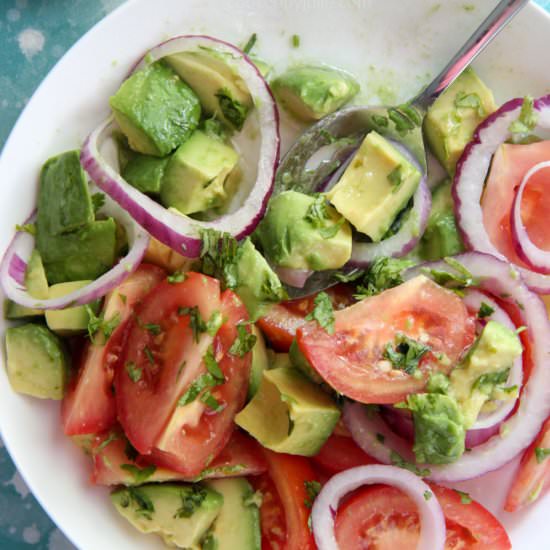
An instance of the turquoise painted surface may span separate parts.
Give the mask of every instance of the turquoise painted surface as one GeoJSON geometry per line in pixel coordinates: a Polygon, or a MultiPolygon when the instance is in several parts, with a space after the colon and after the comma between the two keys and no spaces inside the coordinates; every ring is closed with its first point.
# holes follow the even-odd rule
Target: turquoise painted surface
{"type": "MultiPolygon", "coordinates": [[[[66,50],[95,23],[125,0],[0,0],[0,149],[6,139],[21,110],[25,105],[40,82],[66,50]]],[[[69,550],[74,548],[49,519],[29,492],[0,441],[0,550],[69,550]]],[[[539,0],[539,4],[550,11],[550,0],[539,0]]]]}

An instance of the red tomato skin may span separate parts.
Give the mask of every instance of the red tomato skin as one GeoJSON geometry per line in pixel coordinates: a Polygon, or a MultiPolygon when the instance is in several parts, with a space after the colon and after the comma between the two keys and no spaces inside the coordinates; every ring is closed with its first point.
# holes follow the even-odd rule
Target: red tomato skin
{"type": "Polygon", "coordinates": [[[242,357],[228,353],[230,348],[238,336],[237,325],[248,321],[248,313],[240,298],[230,290],[226,290],[221,297],[221,314],[226,321],[219,330],[214,341],[214,348],[219,364],[227,382],[211,391],[224,407],[220,413],[210,413],[207,409],[203,414],[197,428],[185,428],[185,435],[181,436],[181,429],[172,430],[168,428],[159,438],[152,452],[152,458],[156,463],[183,473],[191,477],[197,475],[205,468],[209,467],[209,462],[219,454],[228,442],[234,428],[234,416],[245,404],[251,365],[251,352],[242,357]],[[163,440],[163,448],[159,448],[159,440],[163,440]]]}
{"type": "Polygon", "coordinates": [[[544,491],[550,480],[550,459],[546,459],[540,463],[536,460],[535,448],[550,448],[550,417],[543,424],[542,428],[534,442],[524,451],[517,471],[511,486],[508,492],[504,508],[507,512],[514,512],[536,501],[544,491]]]}
{"type": "Polygon", "coordinates": [[[357,466],[373,464],[379,464],[377,460],[370,456],[357,446],[351,437],[332,434],[325,443],[317,455],[311,458],[314,463],[330,474],[335,474],[357,466]]]}
{"type": "Polygon", "coordinates": [[[203,358],[214,337],[203,332],[196,343],[191,327],[189,315],[180,315],[181,308],[198,307],[202,320],[208,320],[214,312],[220,310],[220,296],[219,281],[197,273],[187,273],[184,282],[172,283],[166,279],[152,291],[136,310],[130,322],[120,365],[115,374],[115,391],[118,419],[130,441],[140,454],[150,454],[156,441],[177,407],[177,400],[196,377],[205,372],[203,358]],[[127,368],[132,365],[140,370],[139,379],[134,383],[127,368]],[[155,335],[144,327],[149,323],[161,325],[161,334],[155,335]],[[144,349],[149,348],[156,361],[152,365],[144,349]],[[185,368],[181,368],[185,361],[185,368]]]}
{"type": "MultiPolygon", "coordinates": [[[[305,482],[318,480],[308,459],[299,456],[276,453],[263,448],[268,468],[268,480],[263,482],[264,487],[271,487],[272,497],[261,508],[262,550],[272,550],[272,541],[279,543],[280,550],[315,550],[316,546],[308,524],[311,509],[305,504],[310,500],[306,488],[305,482]]],[[[261,477],[256,482],[262,483],[261,477]]]]}
{"type": "MultiPolygon", "coordinates": [[[[419,535],[419,526],[418,511],[412,500],[404,493],[393,487],[382,485],[370,485],[362,488],[352,494],[338,510],[335,525],[335,531],[340,550],[354,550],[374,547],[378,550],[393,550],[397,548],[407,549],[416,547],[419,535]]],[[[503,527],[493,515],[477,502],[466,504],[462,503],[460,495],[452,489],[430,484],[431,489],[438,499],[445,516],[447,531],[445,550],[453,550],[457,548],[466,548],[470,550],[511,550],[511,543],[503,527]]]]}
{"type": "Polygon", "coordinates": [[[397,287],[388,290],[335,313],[335,333],[329,334],[313,320],[297,330],[297,340],[299,347],[310,363],[329,385],[341,394],[363,403],[391,404],[404,400],[406,396],[423,390],[432,367],[447,374],[475,339],[475,322],[462,301],[456,294],[439,286],[425,276],[419,276],[397,287]],[[402,370],[393,369],[385,370],[379,369],[378,365],[388,344],[393,345],[398,332],[417,340],[424,334],[424,342],[433,350],[421,360],[419,367],[424,376],[419,380],[402,370]],[[436,361],[436,352],[444,353],[449,360],[446,364],[436,361]]]}
{"type": "MultiPolygon", "coordinates": [[[[273,348],[279,352],[288,352],[294,338],[295,338],[297,329],[306,323],[305,316],[313,310],[314,306],[314,296],[287,301],[273,306],[264,317],[260,318],[257,323],[273,348]]],[[[338,310],[348,306],[355,302],[352,289],[349,285],[340,284],[330,288],[326,291],[330,298],[334,308],[338,310]]]]}
{"type": "Polygon", "coordinates": [[[62,403],[62,423],[65,434],[70,436],[97,433],[107,430],[116,423],[116,406],[112,386],[114,372],[126,334],[128,320],[134,308],[152,288],[161,282],[166,276],[166,272],[159,267],[149,264],[142,264],[124,282],[106,296],[103,310],[107,320],[118,314],[120,322],[106,343],[101,343],[101,334],[97,337],[95,343],[87,342],[81,358],[79,372],[71,381],[62,403]],[[124,295],[126,300],[120,298],[120,294],[124,295]]]}

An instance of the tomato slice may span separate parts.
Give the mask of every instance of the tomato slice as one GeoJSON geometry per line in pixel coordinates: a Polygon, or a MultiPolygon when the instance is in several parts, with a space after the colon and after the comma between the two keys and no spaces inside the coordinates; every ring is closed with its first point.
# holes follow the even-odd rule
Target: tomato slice
{"type": "Polygon", "coordinates": [[[548,486],[550,479],[550,458],[544,458],[541,456],[537,461],[536,449],[550,449],[550,418],[543,424],[542,428],[534,442],[525,450],[513,482],[509,490],[505,504],[504,509],[509,512],[513,512],[537,500],[548,486]]]}
{"type": "MultiPolygon", "coordinates": [[[[358,490],[339,508],[335,523],[336,539],[341,550],[356,550],[362,548],[381,550],[388,550],[416,548],[419,536],[419,521],[417,508],[412,500],[404,493],[393,487],[381,485],[371,485],[358,490]]],[[[465,505],[456,491],[435,485],[430,485],[440,503],[446,519],[447,534],[445,548],[451,550],[466,548],[473,550],[503,550],[512,548],[505,530],[495,517],[476,501],[465,505]]]]}
{"type": "Polygon", "coordinates": [[[116,421],[116,408],[112,385],[114,372],[123,342],[129,317],[139,301],[167,276],[165,271],[158,267],[148,264],[143,264],[120,285],[106,296],[103,311],[104,318],[108,321],[118,316],[119,324],[106,342],[101,334],[96,335],[95,341],[86,344],[78,373],[71,381],[62,403],[62,424],[66,435],[78,435],[103,432],[113,426],[116,421]]]}
{"type": "Polygon", "coordinates": [[[187,273],[184,282],[172,282],[165,280],[152,291],[135,311],[135,316],[130,322],[129,330],[122,355],[121,363],[115,375],[116,402],[119,421],[132,445],[142,454],[150,454],[157,440],[174,412],[182,414],[183,407],[177,408],[178,399],[200,374],[205,372],[203,358],[214,337],[206,332],[195,337],[191,325],[191,315],[183,312],[195,306],[204,322],[210,319],[213,313],[220,310],[220,289],[218,280],[196,273],[187,273]]]}
{"type": "MultiPolygon", "coordinates": [[[[95,437],[92,448],[93,466],[91,477],[91,482],[98,485],[128,485],[136,482],[135,477],[128,465],[143,469],[151,466],[150,457],[145,457],[141,455],[134,456],[133,451],[121,430],[114,430],[95,437]]],[[[255,440],[236,430],[223,450],[213,461],[203,475],[204,479],[220,478],[238,476],[254,476],[265,472],[267,467],[263,454],[255,440]]],[[[142,481],[157,482],[178,480],[183,481],[194,481],[178,472],[157,466],[151,476],[142,481]]]]}
{"type": "Polygon", "coordinates": [[[225,377],[225,382],[210,391],[221,407],[220,412],[213,412],[202,403],[187,405],[194,415],[198,409],[201,413],[198,422],[189,422],[181,412],[186,407],[180,407],[180,411],[176,410],[167,426],[157,440],[152,455],[156,463],[190,475],[198,475],[219,454],[229,439],[234,427],[233,421],[236,414],[245,404],[251,365],[251,353],[247,353],[243,358],[228,352],[238,336],[237,325],[249,320],[246,308],[237,295],[227,289],[221,296],[221,314],[225,321],[216,336],[214,343],[215,354],[219,362],[219,366],[225,377]]]}
{"type": "Polygon", "coordinates": [[[357,446],[351,437],[334,434],[332,434],[325,443],[317,455],[312,457],[312,461],[328,473],[335,474],[357,466],[372,464],[379,464],[377,460],[370,456],[357,446]]]}
{"type": "Polygon", "coordinates": [[[306,482],[318,480],[307,458],[298,456],[276,453],[263,448],[268,467],[268,473],[257,477],[251,481],[255,489],[262,492],[263,497],[260,515],[262,534],[262,550],[314,550],[316,546],[309,526],[310,504],[311,500],[306,488],[306,482]]]}
{"type": "MultiPolygon", "coordinates": [[[[313,310],[314,306],[314,296],[288,301],[272,306],[266,316],[259,319],[258,324],[262,331],[268,339],[271,345],[276,351],[283,352],[288,352],[296,333],[297,329],[306,323],[305,316],[313,310]]],[[[348,285],[341,284],[330,288],[326,291],[331,299],[334,309],[342,309],[354,303],[352,288],[348,285]]]]}
{"type": "MultiPolygon", "coordinates": [[[[526,265],[516,253],[512,237],[510,215],[516,193],[524,176],[530,168],[541,162],[550,160],[550,140],[529,144],[503,144],[497,150],[494,156],[481,203],[485,228],[494,246],[511,261],[520,265],[526,265]]],[[[545,168],[533,175],[525,189],[521,207],[522,219],[530,237],[536,245],[545,250],[550,250],[550,232],[548,232],[547,221],[550,216],[550,195],[547,191],[550,171],[545,168]]]]}
{"type": "Polygon", "coordinates": [[[388,290],[335,313],[335,332],[331,336],[315,322],[310,322],[297,330],[297,340],[301,350],[315,369],[331,387],[343,395],[364,403],[390,404],[403,400],[408,394],[421,391],[425,386],[429,373],[435,370],[448,373],[458,361],[465,350],[473,343],[475,336],[475,321],[460,298],[454,293],[439,286],[425,276],[419,276],[401,285],[388,290]],[[403,334],[415,340],[420,340],[432,349],[420,361],[419,368],[423,376],[419,379],[403,370],[392,369],[388,361],[382,361],[387,344],[394,345],[397,334],[403,334]]]}

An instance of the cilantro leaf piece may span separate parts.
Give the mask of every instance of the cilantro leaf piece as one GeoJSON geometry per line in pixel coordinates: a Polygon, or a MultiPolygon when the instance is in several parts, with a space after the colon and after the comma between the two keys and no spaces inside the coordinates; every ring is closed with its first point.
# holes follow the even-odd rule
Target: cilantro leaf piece
{"type": "Polygon", "coordinates": [[[185,281],[186,277],[185,273],[176,271],[167,277],[168,282],[172,284],[180,283],[185,281]]]}
{"type": "Polygon", "coordinates": [[[534,130],[537,125],[538,120],[538,116],[534,108],[534,101],[532,97],[526,96],[524,98],[518,119],[510,124],[509,129],[510,133],[524,135],[534,130]]]}
{"type": "Polygon", "coordinates": [[[249,54],[255,45],[257,40],[257,33],[253,33],[250,37],[246,43],[243,48],[243,52],[246,54],[249,54]]]}
{"type": "Polygon", "coordinates": [[[397,191],[401,184],[403,180],[402,168],[403,168],[401,164],[398,164],[387,176],[388,180],[394,188],[394,191],[397,191]]]}
{"type": "Polygon", "coordinates": [[[304,499],[304,503],[307,508],[312,508],[314,500],[320,492],[322,487],[320,482],[315,480],[310,481],[304,481],[304,487],[306,491],[307,495],[307,499],[304,499]]]}
{"type": "Polygon", "coordinates": [[[189,322],[193,335],[194,341],[198,342],[201,334],[207,331],[207,326],[202,317],[198,306],[191,307],[180,307],[178,310],[178,314],[182,316],[188,315],[190,320],[189,322]]]}
{"type": "Polygon", "coordinates": [[[121,501],[121,507],[128,507],[131,502],[133,502],[136,508],[136,513],[143,516],[148,520],[152,520],[152,514],[156,511],[152,501],[146,493],[137,487],[127,487],[124,497],[121,501]]]}
{"type": "Polygon", "coordinates": [[[106,321],[103,317],[103,315],[96,316],[91,306],[88,304],[84,306],[89,318],[87,329],[89,339],[93,343],[95,343],[95,336],[100,330],[107,341],[120,323],[120,315],[117,311],[110,320],[106,321]]]}
{"type": "Polygon", "coordinates": [[[358,285],[354,297],[359,300],[378,294],[384,290],[397,286],[403,283],[403,279],[402,274],[405,270],[414,265],[413,261],[385,257],[377,260],[371,265],[364,278],[361,284],[358,285]]]}
{"type": "Polygon", "coordinates": [[[326,292],[320,292],[314,299],[314,310],[304,318],[309,321],[314,320],[324,329],[330,334],[334,334],[334,328],[335,320],[332,302],[326,292]]]}
{"type": "Polygon", "coordinates": [[[395,345],[388,343],[383,354],[384,358],[389,360],[392,364],[393,368],[405,371],[407,374],[412,375],[416,370],[422,357],[431,350],[431,348],[415,340],[410,338],[403,334],[399,333],[395,339],[395,345]]]}
{"type": "Polygon", "coordinates": [[[431,474],[430,469],[421,469],[416,465],[407,461],[396,452],[392,450],[390,454],[390,460],[393,465],[406,469],[417,475],[421,477],[425,477],[431,474]]]}
{"type": "Polygon", "coordinates": [[[105,202],[105,195],[102,193],[95,193],[91,195],[92,205],[94,212],[94,214],[97,214],[98,210],[102,208],[104,206],[105,202]]]}
{"type": "Polygon", "coordinates": [[[499,371],[487,373],[480,376],[476,379],[472,386],[472,390],[477,390],[488,395],[491,395],[496,386],[506,383],[508,379],[511,368],[506,368],[499,371]]]}
{"type": "Polygon", "coordinates": [[[121,464],[120,468],[130,473],[132,476],[136,484],[140,485],[149,479],[156,471],[156,466],[152,465],[148,466],[144,468],[140,468],[135,465],[131,464],[121,464]]]}
{"type": "Polygon", "coordinates": [[[546,448],[536,447],[534,453],[535,451],[535,456],[538,464],[540,464],[544,462],[549,456],[550,458],[550,448],[546,448]]]}
{"type": "Polygon", "coordinates": [[[456,489],[452,489],[460,496],[461,502],[463,504],[469,504],[473,501],[469,494],[466,492],[461,491],[456,489]]]}
{"type": "Polygon", "coordinates": [[[181,501],[181,506],[176,512],[174,516],[175,519],[190,518],[198,508],[200,508],[207,496],[207,492],[205,488],[198,484],[194,484],[182,488],[180,495],[181,501]]]}
{"type": "Polygon", "coordinates": [[[215,310],[212,314],[206,324],[206,332],[211,336],[215,336],[223,323],[223,318],[221,313],[219,310],[215,310]]]}
{"type": "Polygon", "coordinates": [[[119,435],[115,432],[111,432],[108,437],[99,444],[95,450],[95,452],[101,451],[105,448],[112,442],[119,439],[119,435]]]}
{"type": "Polygon", "coordinates": [[[423,494],[425,500],[428,501],[432,498],[433,494],[431,491],[426,490],[423,494]]]}
{"type": "Polygon", "coordinates": [[[24,225],[16,224],[15,229],[18,232],[24,232],[28,233],[32,235],[36,235],[36,225],[32,223],[27,223],[29,224],[22,224],[24,225]]]}
{"type": "Polygon", "coordinates": [[[143,329],[144,328],[153,335],[159,335],[161,332],[161,325],[152,323],[148,323],[143,325],[143,329]]]}
{"type": "Polygon", "coordinates": [[[200,396],[200,401],[206,405],[210,409],[215,412],[217,412],[223,408],[219,401],[214,397],[211,392],[207,390],[200,396]]]}
{"type": "Polygon", "coordinates": [[[141,380],[142,374],[142,369],[137,367],[137,366],[134,361],[130,361],[125,365],[125,369],[131,381],[135,383],[141,380]]]}
{"type": "Polygon", "coordinates": [[[248,332],[245,324],[237,324],[237,337],[230,348],[229,353],[240,357],[244,357],[247,353],[251,351],[255,344],[257,339],[255,335],[248,332]]]}
{"type": "Polygon", "coordinates": [[[442,269],[428,268],[422,268],[421,272],[434,280],[438,285],[451,289],[461,289],[473,286],[478,286],[479,280],[459,262],[453,258],[447,256],[444,260],[454,271],[447,271],[442,269]]]}
{"type": "Polygon", "coordinates": [[[184,406],[194,401],[200,394],[203,390],[209,387],[213,387],[217,385],[217,383],[213,376],[209,373],[206,373],[199,376],[189,387],[183,395],[179,398],[178,402],[178,406],[184,406]]]}
{"type": "Polygon", "coordinates": [[[204,362],[206,367],[208,371],[216,381],[222,383],[225,381],[225,377],[218,363],[215,358],[213,347],[210,345],[204,357],[204,362]]]}
{"type": "Polygon", "coordinates": [[[478,311],[477,318],[482,319],[490,316],[495,312],[494,308],[493,308],[486,303],[482,302],[478,311]]]}

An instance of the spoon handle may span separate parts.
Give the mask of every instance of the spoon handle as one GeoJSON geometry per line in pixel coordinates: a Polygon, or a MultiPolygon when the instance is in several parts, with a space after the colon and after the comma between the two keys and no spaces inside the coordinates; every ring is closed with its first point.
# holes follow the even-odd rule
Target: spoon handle
{"type": "Polygon", "coordinates": [[[424,110],[430,106],[433,102],[463,71],[491,41],[530,0],[501,0],[498,4],[445,67],[423,91],[410,102],[424,110]]]}

